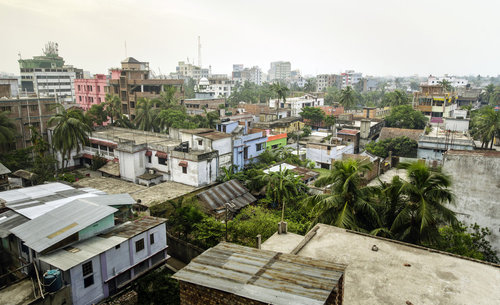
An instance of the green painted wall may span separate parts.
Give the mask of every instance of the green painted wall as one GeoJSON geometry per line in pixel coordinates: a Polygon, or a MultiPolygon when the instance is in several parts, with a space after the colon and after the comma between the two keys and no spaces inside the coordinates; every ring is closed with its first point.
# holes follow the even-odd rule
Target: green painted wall
{"type": "Polygon", "coordinates": [[[105,230],[114,226],[114,214],[111,214],[95,223],[80,231],[79,232],[79,240],[83,240],[89,238],[98,234],[104,230],[105,230]]]}
{"type": "Polygon", "coordinates": [[[277,148],[288,145],[287,144],[287,139],[285,136],[285,138],[269,141],[266,143],[266,147],[271,148],[272,148],[273,145],[278,145],[277,148]]]}

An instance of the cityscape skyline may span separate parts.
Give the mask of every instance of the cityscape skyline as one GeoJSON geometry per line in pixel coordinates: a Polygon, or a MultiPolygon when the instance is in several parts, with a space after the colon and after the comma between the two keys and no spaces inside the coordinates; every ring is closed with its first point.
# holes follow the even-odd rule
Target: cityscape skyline
{"type": "Polygon", "coordinates": [[[1,0],[0,5],[0,24],[12,32],[10,41],[0,51],[3,60],[0,71],[19,75],[18,54],[25,58],[42,55],[41,49],[48,40],[59,43],[61,56],[70,64],[93,73],[107,73],[109,68],[117,67],[126,56],[149,62],[155,73],[167,74],[174,71],[179,60],[197,63],[197,37],[201,36],[203,67],[211,66],[213,73],[230,73],[233,64],[243,64],[248,67],[258,65],[266,74],[272,61],[291,61],[292,70],[298,69],[305,75],[337,73],[352,69],[368,75],[386,76],[431,75],[469,75],[496,76],[500,70],[500,63],[494,59],[500,48],[500,42],[490,39],[487,49],[483,46],[488,37],[493,37],[498,24],[493,15],[498,4],[480,1],[472,8],[463,1],[442,1],[438,3],[423,1],[413,4],[401,4],[395,1],[345,3],[313,1],[306,7],[295,1],[266,3],[262,1],[256,1],[249,5],[239,1],[230,2],[218,1],[208,4],[197,1],[186,1],[174,4],[169,1],[148,1],[140,4],[135,1],[108,1],[104,3],[96,1],[74,2],[56,0],[40,2],[1,0]]]}

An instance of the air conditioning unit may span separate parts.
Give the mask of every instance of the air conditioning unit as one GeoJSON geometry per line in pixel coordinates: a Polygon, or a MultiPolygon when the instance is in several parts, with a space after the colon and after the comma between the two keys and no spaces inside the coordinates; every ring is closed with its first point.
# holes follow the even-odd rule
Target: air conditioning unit
{"type": "Polygon", "coordinates": [[[155,170],[153,169],[149,169],[149,174],[155,174],[155,170]]]}

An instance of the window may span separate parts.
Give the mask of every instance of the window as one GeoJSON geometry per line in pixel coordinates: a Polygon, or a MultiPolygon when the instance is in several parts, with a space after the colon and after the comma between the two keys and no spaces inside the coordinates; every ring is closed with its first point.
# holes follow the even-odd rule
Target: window
{"type": "Polygon", "coordinates": [[[187,174],[187,167],[182,167],[182,170],[183,174],[187,174]]]}
{"type": "Polygon", "coordinates": [[[115,248],[115,249],[119,249],[120,247],[120,245],[116,245],[115,248]]]}
{"type": "Polygon", "coordinates": [[[256,143],[256,150],[259,151],[263,149],[263,144],[262,143],[258,143],[257,145],[256,143]]]}
{"type": "Polygon", "coordinates": [[[198,145],[203,145],[203,141],[202,140],[198,140],[198,145]]]}
{"type": "Polygon", "coordinates": [[[84,263],[82,266],[82,272],[84,277],[93,273],[92,262],[93,261],[91,261],[84,263]]]}
{"type": "MultiPolygon", "coordinates": [[[[158,157],[158,163],[162,165],[166,165],[167,161],[167,159],[158,157]]],[[[149,158],[151,158],[150,156],[149,158]]]]}
{"type": "Polygon", "coordinates": [[[144,239],[141,239],[135,242],[136,252],[138,252],[144,249],[145,245],[144,247],[144,239]]]}
{"type": "Polygon", "coordinates": [[[130,108],[135,108],[135,102],[130,102],[130,108]]]}
{"type": "Polygon", "coordinates": [[[155,243],[154,234],[155,233],[151,233],[150,236],[150,244],[154,244],[155,243]]]}
{"type": "Polygon", "coordinates": [[[245,147],[244,150],[244,158],[245,160],[248,159],[248,147],[245,147]]]}
{"type": "Polygon", "coordinates": [[[79,101],[82,102],[82,96],[79,96],[79,101]]]}
{"type": "Polygon", "coordinates": [[[94,279],[92,274],[91,276],[89,276],[85,278],[84,279],[84,288],[86,288],[94,284],[94,279]]]}
{"type": "Polygon", "coordinates": [[[151,156],[147,156],[148,160],[148,163],[152,163],[152,157],[151,156]]]}

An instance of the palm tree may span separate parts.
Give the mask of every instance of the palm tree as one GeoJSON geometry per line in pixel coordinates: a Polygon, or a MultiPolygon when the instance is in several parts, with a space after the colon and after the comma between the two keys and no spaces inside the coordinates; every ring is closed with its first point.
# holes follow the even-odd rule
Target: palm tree
{"type": "Polygon", "coordinates": [[[0,145],[10,144],[14,141],[17,131],[16,132],[16,127],[14,123],[7,115],[9,113],[1,111],[3,112],[0,112],[0,145]]]}
{"type": "Polygon", "coordinates": [[[159,104],[159,105],[161,109],[165,109],[178,105],[178,100],[175,96],[176,91],[176,87],[172,86],[164,86],[164,91],[160,93],[159,104]]]}
{"type": "MultiPolygon", "coordinates": [[[[280,84],[282,83],[277,82],[275,83],[274,83],[270,86],[271,90],[275,92],[277,94],[278,98],[278,104],[281,99],[282,99],[284,104],[286,101],[286,95],[288,94],[289,90],[289,88],[285,85],[280,84]]],[[[275,108],[279,108],[279,105],[278,107],[275,108]]]]}
{"type": "Polygon", "coordinates": [[[288,169],[283,169],[282,170],[280,166],[280,170],[275,172],[270,172],[261,176],[262,181],[265,182],[266,197],[274,204],[281,206],[282,210],[282,215],[281,220],[283,223],[284,217],[284,213],[286,201],[305,193],[306,187],[299,176],[298,176],[292,171],[288,169]]]}
{"type": "Polygon", "coordinates": [[[342,89],[340,94],[339,103],[347,109],[351,108],[355,103],[355,93],[351,86],[347,86],[346,88],[342,89]]]}
{"type": "Polygon", "coordinates": [[[107,94],[106,93],[105,100],[105,108],[107,113],[111,120],[111,125],[115,124],[114,123],[114,118],[121,118],[122,114],[122,105],[119,97],[115,95],[107,94]]]}
{"type": "Polygon", "coordinates": [[[88,143],[89,134],[90,134],[92,130],[85,122],[84,116],[82,111],[78,109],[74,109],[66,110],[62,105],[58,104],[58,108],[60,109],[59,113],[49,119],[48,124],[51,125],[55,125],[52,142],[53,148],[61,153],[62,157],[62,163],[63,167],[67,167],[71,156],[71,152],[76,149],[76,152],[79,153],[82,145],[88,143]],[[66,166],[64,166],[64,162],[67,155],[66,166]]]}
{"type": "Polygon", "coordinates": [[[481,114],[476,118],[476,123],[479,133],[481,137],[482,145],[481,147],[487,146],[490,142],[490,149],[492,149],[495,137],[500,137],[500,111],[495,111],[492,106],[488,106],[481,109],[481,114]]]}
{"type": "Polygon", "coordinates": [[[326,116],[324,120],[325,125],[331,130],[332,134],[333,137],[334,133],[335,132],[333,132],[335,127],[336,121],[335,117],[332,115],[328,116],[326,116]],[[333,126],[334,128],[332,128],[333,126]]]}
{"type": "Polygon", "coordinates": [[[448,80],[444,79],[442,79],[442,80],[438,82],[443,88],[444,90],[448,91],[452,91],[453,88],[451,84],[448,80]]]}
{"type": "Polygon", "coordinates": [[[120,117],[117,118],[114,123],[114,126],[124,128],[135,129],[135,126],[126,115],[121,114],[120,117]]]}
{"type": "Polygon", "coordinates": [[[491,83],[484,88],[485,90],[481,95],[482,100],[484,100],[489,103],[491,98],[493,95],[495,90],[495,86],[491,83]]]}
{"type": "Polygon", "coordinates": [[[331,193],[312,196],[305,199],[305,204],[310,206],[315,217],[313,224],[318,222],[332,225],[343,228],[361,231],[368,232],[374,228],[380,227],[380,220],[374,204],[369,199],[371,188],[361,188],[362,180],[361,175],[370,169],[370,164],[356,160],[350,159],[343,161],[335,161],[329,176],[320,178],[315,185],[320,186],[331,185],[331,193]]]}
{"type": "Polygon", "coordinates": [[[443,223],[455,225],[457,221],[455,213],[446,207],[445,204],[453,202],[454,194],[448,189],[451,185],[451,181],[450,177],[442,173],[440,169],[431,169],[424,164],[419,162],[401,163],[397,167],[407,171],[408,181],[403,181],[400,188],[400,192],[405,198],[399,203],[402,205],[395,209],[397,213],[390,230],[400,240],[416,244],[431,243],[436,242],[439,238],[438,226],[443,223]]]}
{"type": "Polygon", "coordinates": [[[395,90],[392,94],[391,106],[395,106],[404,105],[408,104],[408,97],[406,93],[400,90],[395,90]]]}
{"type": "Polygon", "coordinates": [[[137,102],[135,123],[138,129],[149,131],[153,131],[157,130],[154,123],[156,119],[159,110],[155,108],[155,101],[147,98],[142,98],[137,102]]]}

